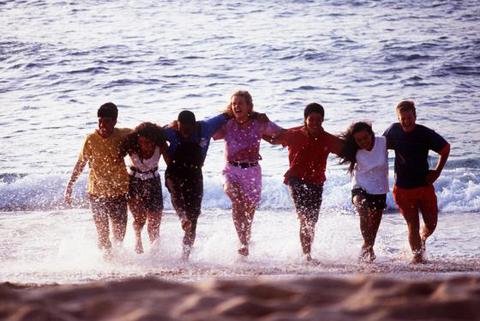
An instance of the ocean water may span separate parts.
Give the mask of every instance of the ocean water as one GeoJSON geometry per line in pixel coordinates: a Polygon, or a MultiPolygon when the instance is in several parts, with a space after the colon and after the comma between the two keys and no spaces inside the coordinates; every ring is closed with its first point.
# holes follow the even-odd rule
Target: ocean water
{"type": "MultiPolygon", "coordinates": [[[[235,254],[236,241],[230,216],[230,203],[222,191],[223,142],[212,142],[204,169],[205,193],[197,243],[190,265],[181,265],[177,259],[180,252],[180,227],[171,207],[168,192],[164,191],[166,211],[162,225],[162,240],[142,257],[134,255],[131,229],[114,262],[104,263],[95,248],[95,232],[85,200],[86,171],[76,184],[74,209],[66,209],[62,202],[63,191],[79,152],[84,136],[96,128],[96,110],[103,102],[114,101],[120,108],[118,127],[132,127],[143,121],[152,121],[163,125],[175,119],[179,111],[190,108],[201,120],[222,112],[234,90],[247,89],[252,93],[256,111],[267,113],[271,120],[286,128],[302,124],[304,105],[315,100],[326,108],[325,130],[338,134],[354,121],[370,120],[379,135],[395,120],[394,106],[402,99],[415,99],[418,110],[418,122],[435,129],[453,145],[450,159],[435,186],[439,197],[440,215],[438,230],[434,235],[429,252],[432,263],[426,270],[478,270],[480,253],[480,148],[479,110],[480,96],[480,6],[477,1],[436,1],[427,3],[386,1],[211,1],[193,2],[107,1],[93,0],[80,2],[54,1],[0,1],[0,134],[2,145],[0,152],[0,280],[72,282],[142,273],[158,273],[179,278],[210,274],[317,273],[321,271],[357,271],[355,259],[360,245],[358,220],[350,203],[350,179],[335,157],[330,157],[321,218],[313,253],[323,263],[313,267],[301,263],[296,220],[291,200],[281,178],[287,167],[287,150],[262,143],[263,192],[262,201],[254,226],[254,249],[248,262],[238,262],[235,254]]],[[[406,228],[389,194],[388,209],[379,232],[378,265],[366,269],[402,270],[408,259],[406,228]]]]}

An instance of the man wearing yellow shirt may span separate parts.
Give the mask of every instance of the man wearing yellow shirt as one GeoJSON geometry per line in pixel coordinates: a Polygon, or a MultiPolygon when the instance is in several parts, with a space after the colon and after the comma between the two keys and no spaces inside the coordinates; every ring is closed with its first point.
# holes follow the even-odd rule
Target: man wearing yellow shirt
{"type": "Polygon", "coordinates": [[[116,243],[121,243],[125,236],[127,220],[127,201],[126,197],[128,190],[129,178],[123,156],[120,151],[120,145],[132,130],[126,128],[122,129],[115,128],[118,115],[118,110],[116,105],[110,102],[102,105],[98,110],[98,128],[94,133],[87,135],[78,159],[66,188],[65,195],[65,203],[71,204],[73,185],[88,162],[90,168],[87,191],[93,216],[97,231],[99,248],[109,253],[112,246],[109,234],[109,220],[112,224],[113,237],[116,243]]]}

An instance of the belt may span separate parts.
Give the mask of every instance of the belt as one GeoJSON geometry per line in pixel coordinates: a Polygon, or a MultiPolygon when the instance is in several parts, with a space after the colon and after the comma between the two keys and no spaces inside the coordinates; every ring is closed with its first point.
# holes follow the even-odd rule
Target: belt
{"type": "Polygon", "coordinates": [[[155,177],[159,177],[158,168],[159,167],[156,167],[151,170],[143,172],[138,170],[136,167],[131,166],[128,171],[129,173],[129,175],[133,176],[142,180],[145,180],[150,179],[155,177]]]}
{"type": "Polygon", "coordinates": [[[229,165],[230,164],[234,166],[242,168],[246,168],[253,167],[258,165],[258,161],[254,162],[245,162],[229,161],[229,165]]]}

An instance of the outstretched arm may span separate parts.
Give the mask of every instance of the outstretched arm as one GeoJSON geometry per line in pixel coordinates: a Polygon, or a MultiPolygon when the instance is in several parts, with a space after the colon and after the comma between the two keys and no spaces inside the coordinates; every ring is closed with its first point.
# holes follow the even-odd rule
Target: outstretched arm
{"type": "Polygon", "coordinates": [[[450,144],[447,143],[442,149],[439,154],[440,156],[436,166],[435,169],[429,171],[427,175],[427,182],[428,184],[432,184],[437,180],[441,173],[446,163],[449,156],[450,150],[450,144]]]}
{"type": "Polygon", "coordinates": [[[266,123],[262,123],[262,138],[272,144],[280,144],[284,143],[285,140],[287,135],[287,130],[270,121],[266,123]]]}
{"type": "Polygon", "coordinates": [[[334,135],[331,135],[330,148],[332,153],[333,153],[339,157],[342,157],[343,153],[343,150],[345,145],[345,141],[342,139],[334,135]]]}
{"type": "Polygon", "coordinates": [[[166,142],[160,147],[161,153],[161,154],[163,157],[164,161],[167,166],[169,165],[171,161],[170,156],[169,158],[167,151],[169,146],[166,142]]]}
{"type": "Polygon", "coordinates": [[[231,114],[227,112],[225,112],[214,117],[197,123],[201,123],[203,135],[209,139],[224,125],[228,122],[228,120],[232,118],[231,114]]]}
{"type": "Polygon", "coordinates": [[[273,135],[263,135],[262,138],[263,139],[271,144],[275,145],[284,144],[285,142],[285,138],[287,131],[287,130],[282,128],[281,130],[273,135]]]}
{"type": "Polygon", "coordinates": [[[176,130],[178,130],[179,126],[178,120],[174,120],[168,124],[163,127],[166,128],[170,128],[176,130]]]}
{"type": "Polygon", "coordinates": [[[72,172],[72,174],[65,191],[64,196],[65,203],[70,206],[72,201],[72,196],[73,186],[78,178],[82,172],[87,162],[87,160],[82,158],[80,158],[77,162],[72,172]]]}

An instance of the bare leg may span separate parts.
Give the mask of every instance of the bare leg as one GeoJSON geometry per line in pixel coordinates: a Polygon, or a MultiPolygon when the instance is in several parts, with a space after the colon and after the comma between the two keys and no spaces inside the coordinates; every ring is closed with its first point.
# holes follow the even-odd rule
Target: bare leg
{"type": "Polygon", "coordinates": [[[162,210],[155,212],[149,212],[147,213],[148,221],[147,231],[149,236],[150,242],[152,243],[157,240],[159,236],[159,232],[162,215],[162,210]]]}
{"type": "Polygon", "coordinates": [[[189,219],[187,218],[182,220],[182,229],[184,230],[183,247],[183,259],[188,259],[192,248],[195,241],[196,235],[197,220],[195,219],[189,219]]]}
{"type": "Polygon", "coordinates": [[[383,214],[383,210],[373,210],[369,213],[371,232],[371,238],[369,242],[371,242],[372,246],[372,248],[375,243],[375,242],[378,231],[382,218],[383,214]]]}
{"type": "Polygon", "coordinates": [[[375,254],[373,249],[375,242],[376,237],[379,227],[383,213],[383,210],[373,210],[366,207],[364,201],[365,200],[363,197],[356,195],[353,200],[355,206],[360,217],[360,228],[364,242],[362,246],[362,250],[360,260],[373,261],[375,258],[375,254]]]}
{"type": "Polygon", "coordinates": [[[126,229],[127,221],[126,217],[118,217],[112,219],[112,227],[114,239],[117,244],[121,244],[123,241],[124,237],[126,233],[126,229]]]}
{"type": "Polygon", "coordinates": [[[255,214],[256,204],[252,204],[251,201],[244,197],[244,193],[238,185],[234,184],[226,184],[225,190],[232,202],[232,215],[237,234],[241,244],[241,248],[239,250],[239,254],[246,256],[249,254],[248,248],[250,240],[251,234],[251,230],[254,214],[255,214]]]}
{"type": "Polygon", "coordinates": [[[250,205],[241,207],[236,205],[237,210],[232,213],[234,222],[237,232],[237,234],[242,245],[238,252],[242,255],[247,256],[249,253],[248,247],[250,242],[251,236],[251,231],[253,219],[255,212],[255,207],[250,205]]]}
{"type": "Polygon", "coordinates": [[[362,234],[364,241],[362,248],[361,260],[371,261],[370,262],[375,260],[376,256],[373,248],[383,212],[382,210],[373,210],[363,209],[359,210],[360,220],[360,226],[362,234]]]}
{"type": "Polygon", "coordinates": [[[353,203],[356,208],[360,218],[360,230],[364,241],[361,252],[359,260],[362,261],[369,261],[369,257],[371,257],[370,253],[373,253],[373,247],[374,237],[372,243],[372,238],[371,225],[369,215],[369,211],[366,207],[364,203],[365,202],[365,198],[358,195],[353,198],[353,203]]]}
{"type": "Polygon", "coordinates": [[[95,213],[93,216],[97,232],[98,240],[98,247],[102,250],[110,250],[112,246],[109,236],[109,225],[108,214],[106,213],[95,213]]]}
{"type": "Polygon", "coordinates": [[[135,253],[140,254],[144,252],[143,247],[141,236],[141,233],[144,226],[147,218],[147,214],[142,210],[141,201],[136,199],[131,199],[129,202],[129,206],[132,213],[133,219],[134,217],[133,227],[135,235],[135,253]]]}
{"type": "Polygon", "coordinates": [[[122,244],[126,232],[127,222],[127,203],[125,202],[114,207],[114,210],[110,213],[110,217],[112,224],[112,228],[114,240],[117,244],[122,244]]]}
{"type": "Polygon", "coordinates": [[[311,220],[308,219],[307,216],[303,215],[304,214],[299,213],[300,221],[300,239],[303,252],[308,262],[312,260],[311,253],[311,249],[314,238],[315,230],[315,222],[311,220]]]}
{"type": "Polygon", "coordinates": [[[111,252],[112,244],[110,240],[110,228],[109,223],[110,210],[109,205],[106,201],[98,199],[91,197],[90,200],[93,217],[97,232],[98,241],[98,245],[99,249],[103,251],[104,259],[109,260],[111,257],[111,252]]]}
{"type": "Polygon", "coordinates": [[[182,259],[186,260],[188,259],[196,237],[197,220],[200,214],[201,203],[203,195],[203,181],[201,176],[200,176],[192,180],[175,180],[171,178],[167,179],[168,188],[171,194],[172,204],[176,211],[180,219],[182,228],[184,232],[183,243],[183,248],[182,259]]]}
{"type": "MultiPolygon", "coordinates": [[[[170,193],[171,197],[171,202],[181,222],[181,226],[184,231],[189,228],[188,226],[190,223],[187,218],[185,200],[181,191],[181,187],[177,179],[167,178],[166,181],[167,187],[170,193]]],[[[190,249],[185,248],[185,236],[184,234],[183,245],[183,251],[182,258],[187,259],[190,253],[190,249]]]]}
{"type": "Polygon", "coordinates": [[[319,214],[322,201],[323,186],[316,186],[302,183],[299,181],[291,181],[289,184],[290,191],[295,207],[298,219],[300,220],[300,229],[299,233],[302,250],[305,258],[308,262],[312,261],[311,252],[315,234],[315,227],[319,214]]]}
{"type": "Polygon", "coordinates": [[[435,207],[429,206],[421,206],[420,210],[421,210],[422,215],[424,223],[424,225],[421,230],[421,238],[422,250],[425,251],[425,245],[427,238],[431,235],[432,235],[436,228],[438,219],[438,209],[435,202],[435,207]]]}
{"type": "Polygon", "coordinates": [[[418,208],[410,208],[408,209],[401,209],[401,212],[405,219],[407,223],[408,229],[408,236],[409,242],[413,255],[412,263],[420,263],[424,262],[422,244],[420,234],[420,226],[418,208]]]}

